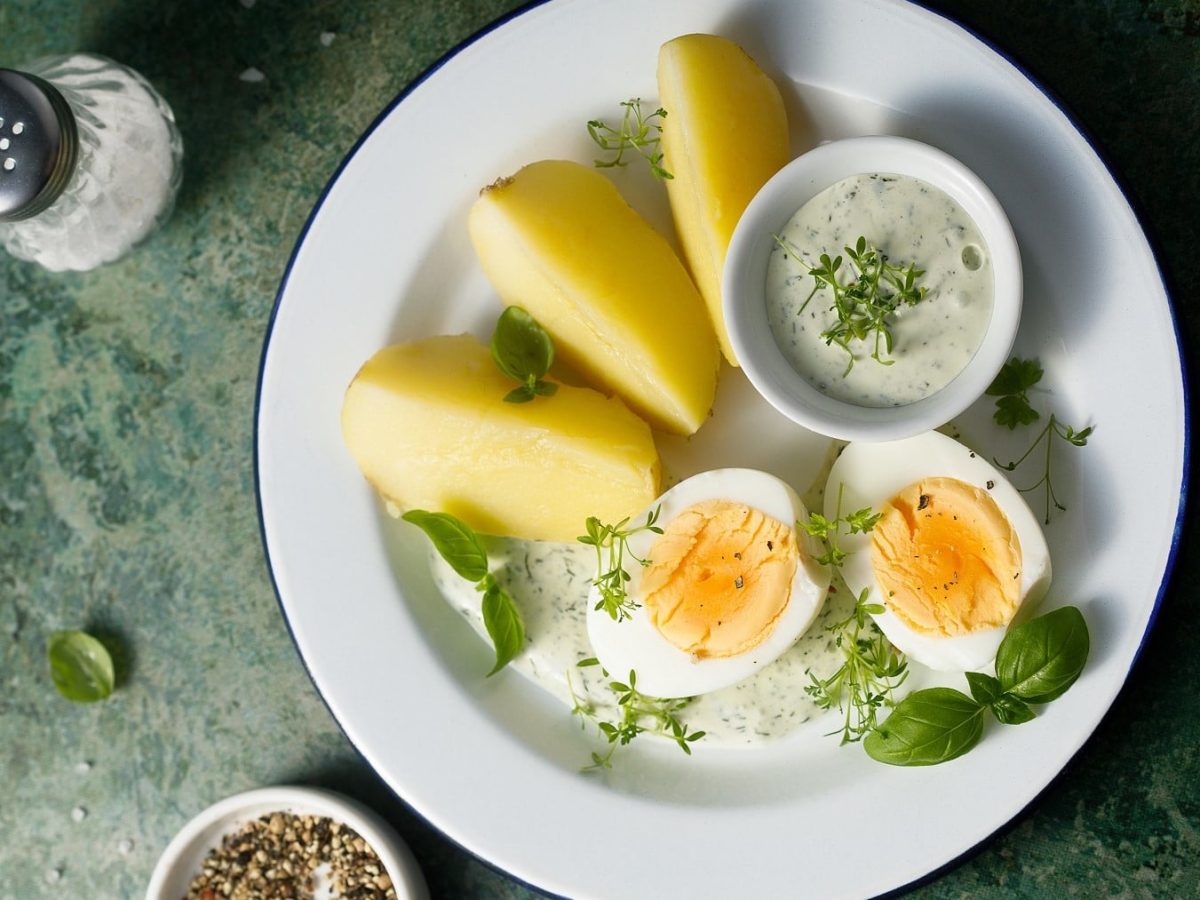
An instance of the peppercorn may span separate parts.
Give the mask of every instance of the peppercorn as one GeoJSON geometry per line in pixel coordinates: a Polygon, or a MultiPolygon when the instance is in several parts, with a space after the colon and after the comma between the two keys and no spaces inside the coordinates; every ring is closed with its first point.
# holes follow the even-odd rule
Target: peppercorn
{"type": "Polygon", "coordinates": [[[352,829],[327,817],[276,812],[263,815],[225,836],[220,846],[209,852],[183,900],[310,900],[322,885],[331,889],[331,896],[348,900],[396,900],[397,894],[374,849],[352,829]]]}

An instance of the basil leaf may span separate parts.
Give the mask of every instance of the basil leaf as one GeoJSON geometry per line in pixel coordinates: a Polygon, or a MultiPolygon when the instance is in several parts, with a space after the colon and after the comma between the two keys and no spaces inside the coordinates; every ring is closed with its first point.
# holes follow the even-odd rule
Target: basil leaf
{"type": "Polygon", "coordinates": [[[934,765],[953,759],[969,751],[981,739],[986,708],[961,692],[947,688],[931,688],[914,692],[897,704],[887,719],[864,739],[864,749],[874,760],[900,766],[934,765]]]}
{"type": "Polygon", "coordinates": [[[460,577],[476,583],[476,589],[483,593],[482,606],[483,622],[496,652],[496,662],[489,675],[501,669],[522,650],[525,638],[524,626],[519,613],[511,597],[502,589],[489,571],[486,551],[480,538],[470,527],[452,515],[421,510],[409,510],[402,517],[422,529],[443,558],[460,577]]]}
{"type": "Polygon", "coordinates": [[[402,518],[420,528],[429,538],[441,556],[461,578],[477,583],[488,575],[488,563],[486,551],[478,535],[468,526],[454,516],[444,513],[436,513],[417,509],[404,513],[402,518]]]}
{"type": "Polygon", "coordinates": [[[513,403],[524,403],[532,401],[535,396],[535,392],[526,383],[509,391],[503,398],[504,402],[513,403]]]}
{"type": "Polygon", "coordinates": [[[1011,725],[1022,724],[1031,720],[1035,717],[1033,710],[1023,701],[1006,692],[997,698],[991,707],[993,714],[1002,724],[1011,725]]]}
{"type": "Polygon", "coordinates": [[[972,695],[976,701],[982,705],[990,707],[1002,693],[998,680],[990,676],[976,672],[966,672],[965,675],[972,695]]]}
{"type": "Polygon", "coordinates": [[[493,581],[486,588],[482,603],[482,610],[485,627],[494,645],[496,656],[495,664],[488,675],[494,674],[510,662],[523,649],[525,638],[524,626],[519,613],[511,597],[493,581]]]}
{"type": "Polygon", "coordinates": [[[69,700],[87,703],[105,699],[112,693],[115,683],[115,672],[110,654],[101,642],[83,631],[59,631],[51,635],[48,645],[48,658],[53,682],[60,693],[69,700]]]}
{"type": "Polygon", "coordinates": [[[521,307],[509,306],[501,313],[492,336],[491,349],[493,359],[504,374],[519,381],[525,382],[532,376],[537,379],[546,374],[551,366],[554,358],[553,342],[539,323],[521,307]]]}
{"type": "Polygon", "coordinates": [[[1032,703],[1046,703],[1062,695],[1077,679],[1085,664],[1090,646],[1087,625],[1080,611],[1076,607],[1067,606],[1033,619],[1011,630],[1000,644],[996,659],[996,673],[1003,690],[1022,700],[1032,703]]]}
{"type": "Polygon", "coordinates": [[[999,680],[991,676],[975,672],[967,672],[966,675],[972,695],[977,702],[989,708],[1001,723],[1010,725],[1021,724],[1034,718],[1034,713],[1026,703],[1014,696],[1003,692],[999,680]]]}

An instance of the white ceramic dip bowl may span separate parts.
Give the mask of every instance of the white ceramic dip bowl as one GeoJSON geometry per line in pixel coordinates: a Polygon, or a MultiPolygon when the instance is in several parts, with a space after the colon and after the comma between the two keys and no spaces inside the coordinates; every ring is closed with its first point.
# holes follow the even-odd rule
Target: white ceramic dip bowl
{"type": "MultiPolygon", "coordinates": [[[[958,415],[982,395],[1008,358],[1017,332],[1022,302],[1022,269],[1016,239],[1003,209],[986,185],[964,165],[941,150],[910,139],[888,136],[849,138],[824,144],[794,159],[763,186],[742,215],[728,248],[723,279],[724,314],[734,352],[753,387],[777,410],[812,431],[845,440],[887,441],[905,438],[938,427],[958,415]],[[769,321],[767,294],[768,264],[778,235],[797,211],[824,190],[845,179],[870,173],[910,175],[939,189],[956,201],[979,228],[990,255],[994,281],[992,313],[977,349],[965,366],[944,387],[914,402],[893,406],[865,406],[828,396],[799,374],[781,350],[769,321]]],[[[829,304],[827,289],[816,293],[812,302],[829,304]]],[[[880,365],[868,358],[855,365],[880,365]]]]}
{"type": "MultiPolygon", "coordinates": [[[[377,814],[349,797],[327,790],[298,786],[278,786],[252,790],[226,798],[205,809],[183,826],[160,856],[146,893],[147,900],[177,900],[186,896],[192,880],[198,875],[209,852],[220,845],[223,838],[258,817],[278,812],[326,817],[351,828],[374,850],[390,880],[399,900],[428,900],[428,891],[416,861],[401,837],[377,814]]],[[[315,896],[328,897],[328,891],[320,888],[315,896]]]]}

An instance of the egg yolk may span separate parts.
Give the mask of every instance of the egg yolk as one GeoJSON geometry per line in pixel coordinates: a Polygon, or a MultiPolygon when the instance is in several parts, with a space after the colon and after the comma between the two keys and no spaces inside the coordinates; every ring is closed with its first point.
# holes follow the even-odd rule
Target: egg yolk
{"type": "Polygon", "coordinates": [[[958,636],[1009,624],[1020,602],[1021,549],[1017,535],[1008,520],[987,491],[953,478],[927,478],[908,486],[886,503],[872,533],[872,566],[888,608],[914,631],[933,636],[958,636]]]}
{"type": "Polygon", "coordinates": [[[671,644],[698,657],[729,657],[749,650],[766,638],[787,605],[798,560],[798,550],[792,528],[747,505],[726,500],[708,500],[693,504],[672,519],[652,546],[642,582],[643,602],[651,622],[671,644]]]}

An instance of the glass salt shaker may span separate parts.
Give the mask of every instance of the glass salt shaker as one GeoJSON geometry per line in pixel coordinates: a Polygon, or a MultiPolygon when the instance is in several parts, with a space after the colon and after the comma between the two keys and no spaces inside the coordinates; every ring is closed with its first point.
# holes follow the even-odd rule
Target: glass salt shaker
{"type": "Polygon", "coordinates": [[[120,257],[153,232],[170,214],[182,175],[182,144],[170,107],[140,74],[97,54],[76,54],[38,60],[19,72],[0,68],[0,242],[11,255],[38,263],[51,270],[87,270],[120,257]]]}

